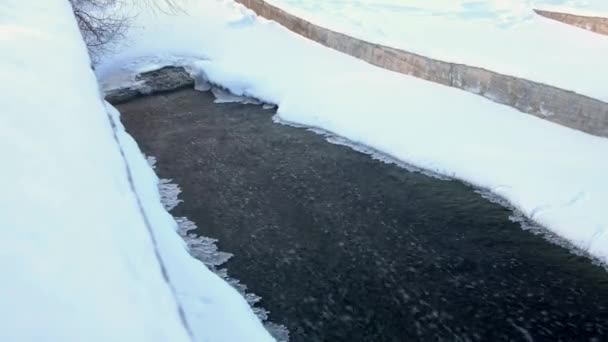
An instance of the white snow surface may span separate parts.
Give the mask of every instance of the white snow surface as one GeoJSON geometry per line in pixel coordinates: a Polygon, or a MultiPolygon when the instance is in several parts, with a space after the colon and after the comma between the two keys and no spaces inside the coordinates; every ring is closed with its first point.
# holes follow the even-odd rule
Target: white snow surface
{"type": "MultiPolygon", "coordinates": [[[[183,64],[198,78],[218,84],[237,95],[254,97],[263,102],[278,104],[277,120],[322,129],[382,152],[396,159],[439,174],[460,179],[505,198],[528,217],[601,260],[608,262],[608,139],[596,137],[551,123],[469,93],[378,68],[305,39],[270,21],[257,17],[253,12],[230,0],[181,1],[186,14],[139,13],[135,26],[121,52],[105,59],[96,69],[106,89],[120,86],[116,76],[168,64],[183,64]]],[[[562,67],[561,72],[570,73],[569,68],[562,67]]],[[[578,35],[577,31],[567,30],[568,34],[578,35]]]]}
{"type": "Polygon", "coordinates": [[[423,55],[435,59],[480,67],[500,73],[519,77],[573,91],[608,102],[608,88],[604,85],[608,75],[606,60],[608,54],[608,37],[536,15],[532,9],[556,10],[567,13],[604,16],[608,13],[608,1],[604,0],[388,0],[266,0],[272,4],[321,26],[365,40],[423,55]]]}
{"type": "Polygon", "coordinates": [[[66,0],[27,1],[19,0],[3,0],[0,10],[0,150],[3,159],[0,182],[3,194],[0,200],[0,270],[3,275],[0,285],[0,341],[7,341],[272,341],[243,298],[230,286],[189,255],[177,233],[175,221],[162,207],[157,189],[158,180],[133,140],[124,132],[115,109],[104,103],[69,4],[66,0]],[[179,307],[184,311],[186,324],[180,317],[179,307]],[[161,270],[161,263],[166,268],[166,277],[161,270]]]}

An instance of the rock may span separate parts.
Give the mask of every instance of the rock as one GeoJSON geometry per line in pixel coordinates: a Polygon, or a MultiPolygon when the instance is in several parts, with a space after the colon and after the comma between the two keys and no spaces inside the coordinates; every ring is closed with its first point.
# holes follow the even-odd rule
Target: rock
{"type": "Polygon", "coordinates": [[[124,103],[137,97],[158,93],[172,91],[184,88],[194,87],[194,79],[183,67],[168,66],[141,74],[136,76],[137,84],[133,86],[125,88],[113,89],[106,92],[105,99],[112,104],[124,103]]]}

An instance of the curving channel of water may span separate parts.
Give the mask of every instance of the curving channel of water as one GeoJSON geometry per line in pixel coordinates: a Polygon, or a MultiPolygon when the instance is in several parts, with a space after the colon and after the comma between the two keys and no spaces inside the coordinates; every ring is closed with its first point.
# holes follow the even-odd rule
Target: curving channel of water
{"type": "Polygon", "coordinates": [[[146,154],[157,156],[157,173],[180,184],[184,202],[173,210],[174,215],[187,217],[198,225],[197,233],[219,240],[220,249],[236,255],[226,263],[231,274],[260,296],[273,321],[289,328],[292,342],[333,341],[603,341],[608,340],[608,271],[584,258],[509,219],[514,212],[481,196],[475,189],[458,181],[439,179],[376,160],[346,146],[328,143],[324,137],[308,130],[273,123],[271,111],[255,105],[214,104],[210,92],[180,91],[137,99],[118,106],[126,127],[146,154]]]}

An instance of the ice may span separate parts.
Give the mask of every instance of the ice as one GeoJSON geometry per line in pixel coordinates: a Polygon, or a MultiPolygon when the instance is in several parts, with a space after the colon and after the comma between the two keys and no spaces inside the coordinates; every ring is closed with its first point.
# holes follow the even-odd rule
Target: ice
{"type": "Polygon", "coordinates": [[[228,91],[217,87],[211,87],[211,91],[216,98],[215,103],[233,103],[252,104],[257,104],[255,105],[263,104],[258,100],[243,96],[235,95],[228,91]]]}
{"type": "Polygon", "coordinates": [[[208,91],[212,89],[213,85],[209,83],[209,81],[204,71],[204,67],[205,60],[195,60],[190,63],[181,63],[176,65],[188,65],[188,70],[190,74],[193,78],[195,83],[194,89],[200,91],[208,91]]]}
{"type": "Polygon", "coordinates": [[[202,74],[198,74],[194,79],[195,79],[195,84],[194,89],[198,91],[208,91],[212,89],[212,85],[203,77],[202,78],[202,74]]]}
{"type": "MultiPolygon", "coordinates": [[[[178,227],[177,232],[186,243],[188,250],[192,256],[202,262],[212,271],[218,275],[237,290],[245,299],[252,308],[254,313],[263,322],[266,329],[278,342],[289,342],[289,331],[285,326],[274,323],[268,320],[268,316],[269,312],[263,308],[255,305],[261,301],[261,297],[253,293],[247,291],[247,286],[241,283],[228,275],[227,270],[218,268],[232,258],[234,254],[219,251],[216,244],[217,240],[207,237],[198,235],[196,232],[198,229],[197,225],[186,217],[175,217],[178,227]]],[[[159,179],[158,189],[161,198],[161,202],[167,211],[174,209],[178,204],[184,202],[179,197],[181,190],[178,184],[174,183],[169,179],[159,179]]],[[[145,158],[151,167],[155,168],[157,161],[155,157],[150,156],[145,158]]]]}
{"type": "Polygon", "coordinates": [[[183,201],[177,198],[181,190],[177,184],[173,183],[171,179],[160,179],[158,187],[159,187],[159,191],[161,196],[161,201],[164,206],[165,210],[170,211],[183,201]]]}
{"type": "Polygon", "coordinates": [[[189,232],[196,230],[197,228],[196,224],[185,217],[175,217],[176,221],[178,224],[178,233],[186,242],[191,255],[201,261],[209,267],[216,267],[221,265],[230,259],[233,255],[229,253],[219,252],[216,244],[217,240],[197,235],[189,232]]]}

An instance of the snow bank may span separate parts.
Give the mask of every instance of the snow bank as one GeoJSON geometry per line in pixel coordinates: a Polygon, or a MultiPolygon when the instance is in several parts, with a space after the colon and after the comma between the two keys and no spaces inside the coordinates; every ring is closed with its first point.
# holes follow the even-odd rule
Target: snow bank
{"type": "Polygon", "coordinates": [[[0,267],[3,276],[0,286],[0,341],[268,341],[272,340],[238,293],[188,254],[175,230],[176,222],[162,207],[157,190],[157,179],[134,142],[123,130],[115,110],[102,102],[97,83],[68,2],[63,0],[34,1],[4,0],[0,16],[0,109],[0,152],[3,157],[0,185],[4,191],[0,204],[0,267]]]}
{"type": "Polygon", "coordinates": [[[256,97],[262,101],[279,105],[278,120],[320,128],[381,151],[399,160],[448,176],[458,178],[487,189],[511,202],[526,215],[579,247],[604,261],[608,261],[608,214],[605,209],[608,201],[608,139],[599,138],[553,124],[468,93],[381,69],[316,44],[292,33],[277,24],[255,16],[252,12],[229,0],[201,0],[185,2],[183,6],[188,15],[165,15],[141,13],[136,24],[139,28],[130,35],[128,48],[101,63],[97,70],[107,89],[118,86],[115,76],[163,64],[184,63],[200,78],[222,85],[235,94],[256,97]]]}
{"type": "Polygon", "coordinates": [[[411,1],[393,0],[374,1],[364,0],[347,1],[335,0],[319,1],[297,0],[267,0],[268,2],[315,24],[362,39],[440,60],[474,66],[505,74],[555,86],[608,102],[608,89],[604,85],[608,75],[606,60],[608,53],[608,37],[595,34],[534,14],[533,9],[557,9],[575,14],[580,13],[599,15],[608,12],[608,3],[604,0],[494,0],[478,1],[456,0],[415,0],[411,1]]]}
{"type": "Polygon", "coordinates": [[[579,0],[575,1],[565,1],[551,2],[543,1],[535,5],[535,8],[541,10],[557,12],[575,15],[594,17],[601,17],[608,18],[608,2],[599,0],[588,1],[584,0],[579,0]]]}

